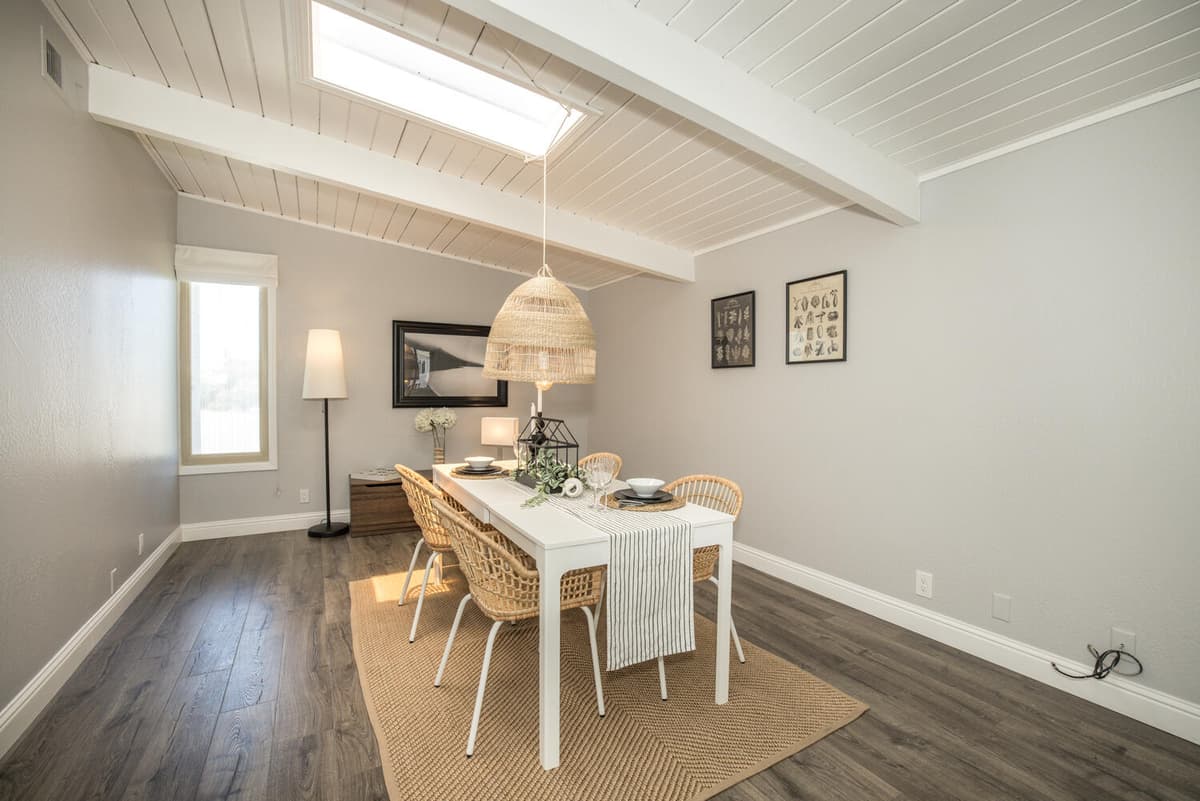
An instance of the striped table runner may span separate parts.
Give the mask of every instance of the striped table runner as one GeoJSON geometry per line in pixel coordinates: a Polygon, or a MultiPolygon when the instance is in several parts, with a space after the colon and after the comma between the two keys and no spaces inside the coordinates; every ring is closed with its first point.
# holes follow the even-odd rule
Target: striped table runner
{"type": "Polygon", "coordinates": [[[692,575],[692,532],[690,523],[667,512],[598,511],[591,508],[588,500],[550,496],[550,503],[608,534],[610,539],[610,560],[607,573],[607,666],[610,671],[662,656],[695,650],[692,575]]]}

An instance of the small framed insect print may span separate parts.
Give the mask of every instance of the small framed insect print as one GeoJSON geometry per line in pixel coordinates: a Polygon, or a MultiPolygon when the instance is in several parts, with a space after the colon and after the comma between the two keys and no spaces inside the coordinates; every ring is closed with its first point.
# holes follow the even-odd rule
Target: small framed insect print
{"type": "Polygon", "coordinates": [[[752,367],[755,363],[755,291],[748,291],[711,300],[711,368],[752,367]]]}
{"type": "Polygon", "coordinates": [[[791,364],[843,361],[847,359],[847,271],[844,270],[789,282],[786,286],[786,363],[791,364]]]}

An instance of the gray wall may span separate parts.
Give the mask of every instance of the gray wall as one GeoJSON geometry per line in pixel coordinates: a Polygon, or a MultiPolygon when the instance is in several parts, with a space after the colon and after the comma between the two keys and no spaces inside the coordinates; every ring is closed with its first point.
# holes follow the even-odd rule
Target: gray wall
{"type": "Polygon", "coordinates": [[[178,525],[176,401],[176,300],[171,263],[175,231],[175,195],[133,136],[94,122],[80,110],[86,72],[69,44],[37,0],[21,0],[6,5],[0,30],[0,143],[0,410],[0,610],[0,707],[7,703],[109,596],[109,571],[116,567],[118,585],[138,567],[137,534],[145,532],[147,556],[178,525]],[[41,25],[64,57],[72,107],[39,73],[41,25]]]}
{"type": "Polygon", "coordinates": [[[1107,646],[1113,624],[1135,630],[1147,685],[1200,702],[1200,511],[1195,490],[1200,480],[1200,262],[1200,92],[1194,92],[924,184],[922,224],[902,229],[853,211],[836,213],[703,256],[694,286],[634,278],[591,293],[601,353],[590,439],[595,447],[621,452],[629,475],[716,472],[739,481],[747,497],[736,538],[754,547],[1070,657],[1086,659],[1086,642],[1107,646]],[[849,269],[849,362],[837,364],[784,365],[784,282],[843,268],[849,269]],[[758,291],[758,366],[747,369],[709,369],[709,299],[750,288],[758,291]],[[932,570],[936,597],[927,602],[914,595],[914,569],[932,570]],[[1011,624],[990,618],[993,591],[1013,596],[1011,624]],[[645,348],[651,359],[625,358],[645,348]]]}
{"type": "MultiPolygon", "coordinates": [[[[319,514],[324,504],[322,419],[320,402],[300,399],[308,328],[333,328],[341,331],[350,398],[330,403],[332,508],[348,508],[348,472],[400,462],[423,469],[431,464],[431,435],[413,430],[416,410],[391,408],[391,324],[394,319],[489,325],[509,292],[523,280],[521,276],[321,228],[183,197],[179,201],[178,232],[180,243],[279,255],[278,318],[277,322],[279,469],[275,471],[189,476],[180,478],[181,519],[186,523],[305,512],[319,514]],[[300,488],[311,489],[311,504],[298,503],[300,488]]],[[[510,384],[508,408],[457,409],[459,423],[448,435],[447,460],[476,453],[495,454],[495,449],[480,446],[480,419],[485,416],[527,416],[534,389],[528,384],[510,384]]],[[[582,444],[586,439],[591,387],[554,387],[546,396],[545,413],[564,417],[582,444]]]]}

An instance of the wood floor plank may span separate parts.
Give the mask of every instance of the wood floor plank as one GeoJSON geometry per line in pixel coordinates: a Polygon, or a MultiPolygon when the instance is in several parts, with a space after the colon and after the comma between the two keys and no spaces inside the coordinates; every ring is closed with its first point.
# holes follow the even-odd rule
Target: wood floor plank
{"type": "MultiPolygon", "coordinates": [[[[348,581],[405,570],[416,538],[411,535],[319,540],[300,531],[183,544],[87,658],[35,724],[0,763],[0,801],[43,801],[236,799],[240,801],[386,799],[380,757],[363,701],[350,633],[348,581]]],[[[800,753],[724,792],[723,801],[803,799],[870,801],[1194,801],[1200,797],[1200,747],[743,566],[734,572],[734,612],[741,635],[872,705],[867,715],[800,753]]],[[[697,589],[697,612],[713,615],[715,589],[706,583],[697,589]]]]}
{"type": "Polygon", "coordinates": [[[214,732],[197,791],[196,801],[231,801],[235,799],[266,799],[274,720],[274,704],[269,702],[223,712],[217,719],[214,732]]]}

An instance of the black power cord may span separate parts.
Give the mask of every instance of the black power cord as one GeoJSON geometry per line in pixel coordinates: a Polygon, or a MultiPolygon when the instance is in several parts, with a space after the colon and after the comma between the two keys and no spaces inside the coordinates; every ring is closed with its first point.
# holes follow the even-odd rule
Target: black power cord
{"type": "Polygon", "coordinates": [[[1087,648],[1095,660],[1092,672],[1084,674],[1078,674],[1065,671],[1055,663],[1051,663],[1055,671],[1068,678],[1075,679],[1088,679],[1093,678],[1102,680],[1111,673],[1124,676],[1135,676],[1143,673],[1143,665],[1134,655],[1126,651],[1121,647],[1113,648],[1100,652],[1089,643],[1087,648]],[[1116,670],[1123,658],[1133,662],[1137,669],[1131,672],[1116,670]]]}

